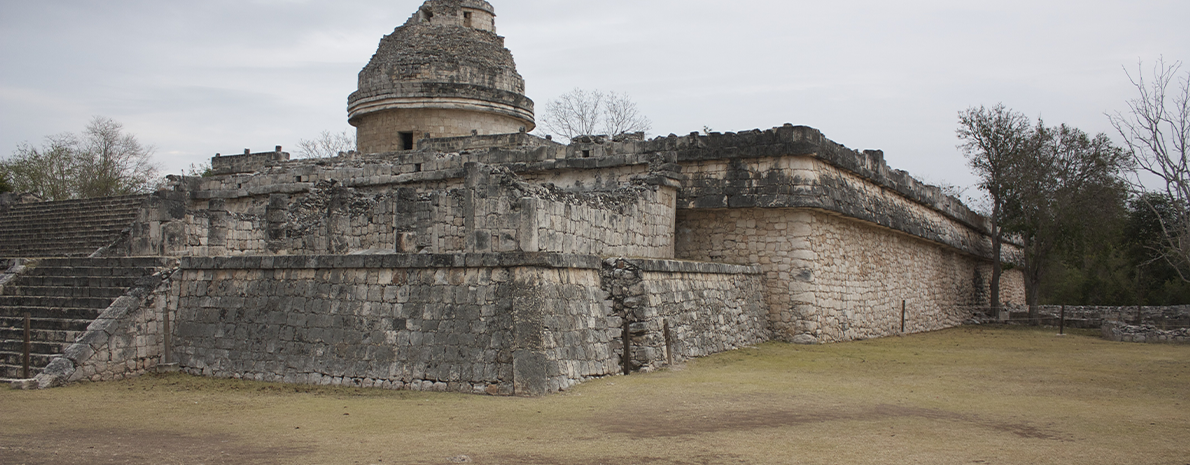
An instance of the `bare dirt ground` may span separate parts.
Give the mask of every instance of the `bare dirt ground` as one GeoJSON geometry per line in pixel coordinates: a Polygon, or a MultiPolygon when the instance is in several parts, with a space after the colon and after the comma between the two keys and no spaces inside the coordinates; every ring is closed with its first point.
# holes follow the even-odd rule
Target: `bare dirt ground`
{"type": "Polygon", "coordinates": [[[1052,329],[968,327],[928,334],[822,346],[797,346],[773,343],[698,360],[662,372],[594,381],[557,395],[534,399],[310,387],[196,378],[180,375],[152,376],[112,383],[88,383],[42,392],[0,390],[0,464],[263,464],[267,463],[418,464],[732,464],[774,463],[807,464],[1190,464],[1190,347],[1110,343],[1086,332],[1057,338],[1052,329]]]}

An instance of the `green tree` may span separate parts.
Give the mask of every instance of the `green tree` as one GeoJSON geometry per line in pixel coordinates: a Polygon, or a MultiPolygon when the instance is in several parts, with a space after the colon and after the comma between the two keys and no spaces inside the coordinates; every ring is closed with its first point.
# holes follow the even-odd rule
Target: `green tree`
{"type": "Polygon", "coordinates": [[[0,193],[10,192],[13,190],[10,185],[8,179],[9,175],[6,169],[0,164],[0,193]]]}
{"type": "Polygon", "coordinates": [[[1123,232],[1121,241],[1126,248],[1130,263],[1135,276],[1137,295],[1133,301],[1125,304],[1168,305],[1190,304],[1190,284],[1182,279],[1182,273],[1165,257],[1167,240],[1164,224],[1177,224],[1187,212],[1177,207],[1176,202],[1165,194],[1151,192],[1142,194],[1130,202],[1128,216],[1123,232]]]}
{"type": "Polygon", "coordinates": [[[1129,168],[1130,157],[1104,134],[1091,137],[1079,129],[1064,125],[1050,128],[1039,122],[1032,132],[1034,143],[1012,170],[1013,198],[1010,204],[1015,207],[1007,212],[1006,231],[1021,238],[1023,244],[1026,303],[1032,307],[1038,304],[1047,268],[1053,263],[1052,256],[1061,251],[1075,255],[1085,255],[1087,250],[1101,250],[1110,246],[1115,237],[1115,225],[1124,215],[1128,189],[1122,174],[1129,168]]]}
{"type": "Polygon", "coordinates": [[[1033,148],[1035,139],[1032,133],[1031,122],[1026,116],[998,104],[990,109],[983,106],[970,108],[959,113],[959,127],[956,132],[962,143],[958,146],[964,153],[971,167],[980,180],[979,187],[988,194],[991,203],[990,228],[993,262],[990,290],[990,303],[993,308],[1000,307],[1000,284],[1002,272],[1001,256],[1003,229],[1013,207],[1011,203],[1017,196],[1016,190],[1019,186],[1014,177],[1021,160],[1033,148]]]}
{"type": "Polygon", "coordinates": [[[26,143],[20,144],[9,159],[0,161],[0,170],[7,173],[13,190],[34,193],[47,200],[62,200],[114,196],[148,192],[157,184],[157,170],[151,161],[153,149],[142,145],[133,135],[123,133],[123,125],[108,118],[95,117],[80,135],[67,133],[48,137],[42,147],[34,147],[26,143]]]}

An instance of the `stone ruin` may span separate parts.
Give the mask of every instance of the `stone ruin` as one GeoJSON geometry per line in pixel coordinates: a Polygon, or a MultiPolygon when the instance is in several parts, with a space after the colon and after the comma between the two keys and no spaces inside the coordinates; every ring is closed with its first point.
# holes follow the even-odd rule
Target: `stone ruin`
{"type": "MultiPolygon", "coordinates": [[[[509,52],[495,33],[495,9],[482,0],[430,0],[382,42],[349,100],[349,120],[358,130],[359,150],[334,158],[292,160],[283,150],[212,158],[212,177],[170,177],[169,186],[149,196],[94,201],[16,205],[0,217],[0,253],[10,267],[0,280],[0,325],[15,328],[22,313],[33,313],[40,346],[33,373],[15,374],[12,330],[4,333],[5,376],[43,387],[76,380],[116,379],[164,366],[203,376],[313,384],[538,396],[593,378],[653,370],[685,360],[771,340],[825,343],[935,330],[959,325],[988,301],[992,259],[987,220],[952,197],[886,165],[880,151],[853,151],[804,126],[644,139],[643,135],[578,137],[565,145],[533,135],[533,107],[509,52]]],[[[1023,280],[1018,270],[1005,271],[1000,300],[1023,302],[1023,280]]],[[[1019,261],[1019,249],[1008,243],[1003,259],[1019,261]]]]}

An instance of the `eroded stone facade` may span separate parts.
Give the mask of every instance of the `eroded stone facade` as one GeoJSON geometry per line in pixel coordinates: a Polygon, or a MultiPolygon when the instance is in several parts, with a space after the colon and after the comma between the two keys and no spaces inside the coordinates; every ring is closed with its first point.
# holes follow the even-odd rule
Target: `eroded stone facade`
{"type": "MultiPolygon", "coordinates": [[[[494,35],[494,9],[482,0],[432,0],[386,39],[360,77],[360,89],[349,98],[350,119],[359,129],[359,150],[328,159],[292,160],[283,151],[216,157],[210,178],[171,178],[172,185],[152,196],[128,235],[101,253],[182,257],[152,322],[174,318],[174,359],[184,371],[204,375],[275,381],[531,396],[561,390],[592,377],[652,370],[688,359],[774,339],[805,343],[836,342],[956,326],[987,303],[992,258],[988,222],[952,197],[886,165],[880,151],[851,151],[810,127],[786,125],[766,130],[645,138],[643,134],[577,137],[565,145],[531,135],[533,109],[502,38],[494,35]]],[[[1018,270],[1007,270],[1001,283],[1002,302],[1023,302],[1023,280],[1018,270]]],[[[1020,260],[1019,248],[1009,242],[1000,258],[1010,264],[1020,260]]]]}

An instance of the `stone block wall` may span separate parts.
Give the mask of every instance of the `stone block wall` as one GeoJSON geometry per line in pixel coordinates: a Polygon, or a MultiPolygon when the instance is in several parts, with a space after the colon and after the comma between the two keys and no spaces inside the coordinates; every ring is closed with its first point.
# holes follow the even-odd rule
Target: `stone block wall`
{"type": "MultiPolygon", "coordinates": [[[[205,198],[160,218],[148,218],[137,224],[133,242],[138,250],[156,247],[171,255],[196,256],[244,255],[342,254],[382,251],[406,253],[457,253],[544,252],[672,258],[676,194],[674,187],[644,180],[608,191],[569,192],[554,186],[528,183],[508,169],[468,162],[457,179],[352,187],[335,180],[324,179],[308,184],[311,175],[294,174],[291,178],[265,174],[240,180],[234,186],[245,195],[216,196],[204,188],[216,187],[202,181],[195,196],[205,198]]],[[[229,179],[217,185],[231,188],[229,179]]]]}
{"type": "Polygon", "coordinates": [[[556,193],[548,199],[534,199],[526,202],[527,207],[536,213],[529,231],[536,236],[528,238],[528,248],[548,252],[658,258],[672,258],[674,254],[674,233],[676,192],[673,188],[652,186],[619,190],[611,193],[585,194],[570,194],[556,193]]]}
{"type": "MultiPolygon", "coordinates": [[[[944,246],[833,215],[820,213],[811,215],[812,258],[815,262],[808,292],[795,297],[795,307],[803,309],[794,326],[796,331],[815,335],[822,341],[839,341],[882,337],[900,333],[902,301],[906,311],[905,332],[911,333],[935,330],[960,325],[970,317],[970,306],[986,305],[989,268],[984,261],[944,246]]],[[[1001,283],[1002,302],[1022,304],[1023,293],[1017,291],[1019,271],[1007,271],[1001,283]]]]}
{"type": "MultiPolygon", "coordinates": [[[[986,225],[949,209],[923,203],[814,156],[784,156],[743,159],[718,159],[683,163],[682,173],[688,177],[678,202],[679,209],[761,208],[809,208],[827,211],[942,244],[972,255],[990,256],[991,244],[984,232],[986,225]]],[[[1008,260],[1014,262],[1019,260],[1019,251],[1008,243],[1003,253],[1008,260]]]]}
{"type": "Polygon", "coordinates": [[[400,255],[207,258],[184,259],[179,300],[177,359],[184,370],[202,375],[315,384],[342,384],[401,389],[532,395],[560,390],[590,377],[615,373],[619,358],[609,347],[619,328],[605,324],[609,309],[598,285],[598,258],[535,254],[400,255]]]}
{"type": "MultiPolygon", "coordinates": [[[[418,140],[426,138],[426,133],[435,138],[467,136],[474,131],[479,135],[519,133],[524,129],[532,130],[531,123],[521,119],[494,113],[484,113],[472,111],[428,108],[407,109],[386,111],[362,116],[353,121],[357,128],[358,151],[366,153],[381,153],[405,150],[400,132],[411,133],[414,145],[410,149],[415,148],[418,140]]],[[[475,104],[466,100],[465,104],[475,104]]]]}
{"type": "MultiPolygon", "coordinates": [[[[942,245],[822,211],[784,208],[756,208],[721,210],[690,209],[678,212],[677,258],[758,266],[763,271],[770,320],[775,337],[787,340],[808,333],[822,343],[879,337],[900,333],[902,300],[907,306],[906,332],[921,332],[959,325],[969,316],[967,307],[987,304],[986,283],[989,271],[983,260],[942,245]]],[[[1024,296],[1012,272],[1008,272],[1002,284],[1005,301],[1024,296]]]]}
{"type": "Polygon", "coordinates": [[[214,174],[219,175],[254,172],[270,166],[274,166],[289,160],[290,154],[281,151],[280,146],[274,152],[252,153],[247,153],[240,155],[232,155],[226,156],[218,155],[211,160],[211,169],[214,174]]]}
{"type": "Polygon", "coordinates": [[[1151,325],[1130,325],[1120,321],[1105,321],[1101,329],[1104,338],[1112,341],[1121,342],[1181,344],[1190,344],[1190,328],[1185,327],[1170,329],[1166,329],[1151,325]]]}
{"type": "Polygon", "coordinates": [[[630,359],[626,371],[649,371],[690,359],[761,343],[771,338],[766,317],[764,288],[759,268],[711,263],[621,258],[607,260],[603,272],[604,286],[612,296],[614,311],[621,316],[629,334],[630,359]]]}
{"type": "Polygon", "coordinates": [[[1108,322],[1117,322],[1134,326],[1152,326],[1160,329],[1181,328],[1190,328],[1190,305],[1176,306],[1130,306],[1126,307],[1104,306],[1070,306],[1045,305],[1034,307],[1043,324],[1058,325],[1060,319],[1064,316],[1067,327],[1099,328],[1108,322]]]}
{"type": "Polygon", "coordinates": [[[652,370],[674,362],[767,341],[762,285],[757,268],[719,264],[652,260],[610,259],[605,263],[595,256],[536,253],[502,253],[498,254],[416,254],[183,258],[170,307],[177,306],[173,355],[183,370],[198,375],[283,382],[512,395],[537,395],[563,390],[588,379],[639,370],[652,370]],[[631,362],[623,360],[625,330],[629,331],[631,362]]]}

